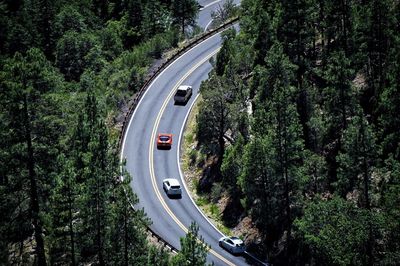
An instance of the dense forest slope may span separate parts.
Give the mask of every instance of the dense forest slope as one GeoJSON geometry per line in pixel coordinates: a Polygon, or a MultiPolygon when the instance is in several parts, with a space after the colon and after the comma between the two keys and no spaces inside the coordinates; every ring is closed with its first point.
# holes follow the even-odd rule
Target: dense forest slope
{"type": "Polygon", "coordinates": [[[198,258],[199,264],[204,264],[207,250],[196,241],[198,227],[192,226],[187,238],[181,240],[183,252],[172,258],[162,249],[157,248],[148,242],[146,228],[150,222],[142,211],[134,211],[130,206],[139,200],[131,193],[130,178],[126,173],[121,181],[117,142],[119,135],[118,122],[130,98],[142,85],[151,63],[162,56],[164,50],[178,46],[179,41],[193,33],[186,29],[193,26],[198,12],[197,2],[193,0],[129,0],[125,1],[103,0],[0,0],[0,224],[0,265],[179,265],[186,265],[189,257],[198,258]]]}
{"type": "Polygon", "coordinates": [[[243,209],[240,214],[226,216],[226,224],[233,226],[248,215],[261,233],[261,240],[258,252],[276,265],[370,265],[375,264],[394,265],[400,262],[400,74],[400,3],[394,0],[373,0],[369,1],[347,0],[341,1],[319,0],[243,0],[241,4],[240,33],[233,30],[224,34],[223,46],[217,57],[214,70],[209,79],[202,84],[202,97],[197,118],[197,138],[201,152],[214,162],[204,173],[199,183],[199,190],[210,191],[214,200],[229,193],[232,205],[243,209]]]}

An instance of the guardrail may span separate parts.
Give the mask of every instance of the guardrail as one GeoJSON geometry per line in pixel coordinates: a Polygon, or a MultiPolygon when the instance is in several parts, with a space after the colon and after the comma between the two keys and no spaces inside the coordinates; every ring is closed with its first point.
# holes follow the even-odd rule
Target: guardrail
{"type": "MultiPolygon", "coordinates": [[[[227,28],[230,27],[240,19],[238,17],[230,20],[218,27],[209,31],[208,31],[193,39],[187,44],[170,57],[152,73],[147,78],[139,91],[135,96],[124,119],[120,135],[118,144],[118,148],[121,153],[122,144],[127,128],[129,121],[141,98],[144,94],[147,89],[154,79],[167,67],[176,59],[184,53],[202,41],[227,28]]],[[[148,231],[150,232],[151,236],[156,238],[158,242],[161,242],[165,248],[168,248],[172,252],[177,253],[178,249],[173,246],[166,241],[153,230],[149,227],[147,227],[148,231]]],[[[130,203],[131,207],[135,210],[135,209],[132,203],[130,203]]],[[[125,192],[126,196],[128,194],[125,192]]]]}
{"type": "Polygon", "coordinates": [[[124,119],[120,136],[118,144],[119,150],[121,150],[122,144],[126,131],[129,121],[141,98],[151,83],[160,73],[176,59],[191,48],[204,40],[221,31],[231,26],[240,19],[237,17],[228,21],[222,25],[216,28],[206,32],[194,38],[190,42],[180,49],[169,58],[152,73],[147,78],[139,91],[135,96],[133,100],[130,105],[129,109],[124,119]]]}

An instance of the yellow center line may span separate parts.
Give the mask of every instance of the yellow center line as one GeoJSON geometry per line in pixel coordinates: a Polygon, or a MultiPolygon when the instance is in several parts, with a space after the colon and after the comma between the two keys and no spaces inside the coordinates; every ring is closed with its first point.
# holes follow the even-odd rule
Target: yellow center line
{"type": "MultiPolygon", "coordinates": [[[[189,231],[174,214],[168,206],[162,197],[157,185],[156,179],[154,171],[154,154],[153,154],[156,135],[162,115],[163,114],[168,103],[177,89],[187,77],[191,74],[200,66],[208,60],[218,52],[221,48],[218,48],[205,57],[205,58],[194,66],[178,81],[165,100],[157,116],[152,132],[149,149],[149,167],[152,185],[155,193],[163,207],[170,216],[185,233],[185,234],[189,231]]],[[[234,264],[218,253],[212,249],[208,251],[227,264],[234,266],[234,264]]]]}

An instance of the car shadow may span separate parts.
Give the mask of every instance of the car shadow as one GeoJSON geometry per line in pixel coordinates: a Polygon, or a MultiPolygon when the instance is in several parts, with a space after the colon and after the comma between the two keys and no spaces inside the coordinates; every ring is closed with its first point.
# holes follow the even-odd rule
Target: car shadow
{"type": "Polygon", "coordinates": [[[188,101],[184,102],[174,102],[174,105],[179,106],[185,106],[186,105],[188,101]]]}
{"type": "Polygon", "coordinates": [[[170,150],[171,148],[171,146],[157,146],[157,149],[160,150],[170,150]]]}
{"type": "Polygon", "coordinates": [[[171,199],[177,199],[175,200],[180,199],[182,198],[182,195],[168,195],[167,193],[168,198],[171,199]]]}

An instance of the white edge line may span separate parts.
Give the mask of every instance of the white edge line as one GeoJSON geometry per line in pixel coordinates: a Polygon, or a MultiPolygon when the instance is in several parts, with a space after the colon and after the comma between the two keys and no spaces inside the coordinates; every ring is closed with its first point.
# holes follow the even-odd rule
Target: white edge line
{"type": "MultiPolygon", "coordinates": [[[[184,53],[175,60],[170,64],[160,73],[156,77],[147,88],[145,92],[142,96],[133,113],[129,121],[128,126],[125,131],[125,135],[124,136],[121,150],[120,161],[122,164],[126,140],[131,125],[135,115],[139,107],[150,88],[166,70],[170,68],[174,63],[198,46],[211,39],[214,37],[219,35],[221,33],[218,33],[196,45],[184,53]]],[[[199,93],[191,105],[183,123],[179,137],[178,144],[179,142],[179,147],[177,150],[177,156],[178,160],[177,161],[180,177],[183,184],[187,193],[188,191],[186,184],[183,180],[183,175],[181,170],[179,160],[180,162],[180,147],[182,134],[192,107],[193,108],[194,104],[199,96],[199,93]]],[[[199,208],[188,192],[188,195],[193,204],[199,212],[205,219],[220,235],[225,236],[214,224],[209,221],[209,220],[199,208]]],[[[211,4],[218,2],[217,0],[211,4]]],[[[133,176],[131,181],[133,181],[133,176]]]]}
{"type": "Polygon", "coordinates": [[[212,18],[206,26],[204,30],[205,31],[207,31],[207,29],[211,24],[213,21],[213,20],[212,18]]]}
{"type": "Polygon", "coordinates": [[[162,74],[168,69],[177,61],[182,57],[194,49],[198,46],[211,39],[214,37],[219,35],[221,33],[218,33],[197,44],[193,47],[184,53],[176,59],[170,64],[160,73],[157,76],[151,83],[147,88],[145,92],[140,99],[132,115],[131,116],[123,138],[122,146],[121,150],[120,161],[122,163],[124,158],[123,157],[125,146],[127,136],[133,119],[139,107],[146,95],[149,90],[162,74]]]}
{"type": "MultiPolygon", "coordinates": [[[[219,35],[220,33],[215,35],[196,45],[187,51],[177,58],[174,62],[169,65],[160,73],[157,76],[151,83],[146,90],[139,101],[129,121],[128,126],[125,131],[124,137],[121,150],[120,161],[122,163],[127,136],[131,125],[137,111],[139,107],[150,88],[164,72],[182,57],[201,44],[210,39],[214,37],[219,35]]],[[[199,96],[199,93],[193,102],[190,107],[188,113],[187,113],[182,126],[178,141],[179,147],[177,150],[177,162],[180,176],[181,180],[183,180],[183,176],[180,165],[179,160],[180,162],[180,147],[182,134],[187,121],[188,116],[196,101],[199,96]]],[[[193,204],[199,212],[206,220],[220,235],[225,236],[214,224],[210,222],[208,218],[204,214],[195,203],[188,190],[185,182],[183,181],[183,186],[184,184],[185,189],[188,193],[189,197],[193,204]]],[[[133,176],[131,181],[133,181],[133,176]]]]}
{"type": "Polygon", "coordinates": [[[183,174],[180,165],[180,151],[182,143],[182,138],[184,129],[186,126],[187,120],[195,103],[200,95],[200,91],[196,96],[196,97],[192,103],[186,115],[180,131],[179,138],[178,140],[179,146],[177,149],[177,161],[180,177],[183,184],[191,201],[198,211],[205,219],[221,236],[225,236],[205,215],[200,209],[194,201],[190,194],[185,182],[183,174]]]}
{"type": "Polygon", "coordinates": [[[203,10],[223,0],[217,0],[215,1],[210,3],[204,6],[202,6],[204,7],[199,10],[203,10]]]}

